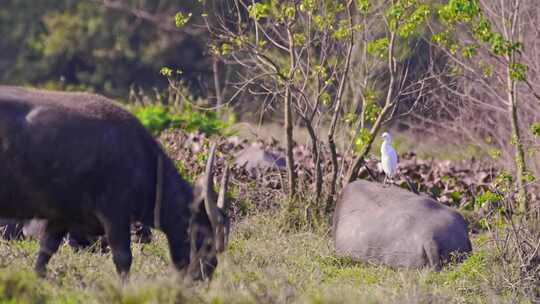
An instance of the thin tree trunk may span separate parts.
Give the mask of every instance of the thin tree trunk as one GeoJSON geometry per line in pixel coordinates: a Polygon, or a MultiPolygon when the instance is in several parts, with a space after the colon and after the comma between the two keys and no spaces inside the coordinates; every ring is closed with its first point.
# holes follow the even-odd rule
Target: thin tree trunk
{"type": "MultiPolygon", "coordinates": [[[[284,110],[286,145],[286,159],[288,175],[289,191],[289,199],[293,199],[296,195],[297,181],[297,176],[296,174],[293,150],[294,146],[293,131],[292,104],[291,88],[289,83],[287,83],[285,89],[285,94],[284,101],[285,105],[284,110]]],[[[287,82],[294,76],[295,63],[295,55],[293,35],[290,28],[291,24],[287,25],[287,32],[289,43],[289,53],[290,69],[287,82]]]]}
{"type": "MultiPolygon", "coordinates": [[[[517,81],[511,77],[511,68],[516,62],[517,53],[513,51],[506,56],[507,64],[507,97],[508,111],[510,118],[512,131],[511,142],[515,147],[514,161],[516,169],[518,193],[518,210],[522,213],[528,212],[528,199],[526,181],[527,166],[526,165],[524,149],[519,125],[517,81]]],[[[520,7],[520,0],[514,0],[512,8],[511,15],[509,16],[510,24],[506,24],[507,21],[504,15],[504,5],[502,5],[503,13],[502,19],[505,38],[511,42],[514,42],[515,35],[519,33],[519,23],[518,23],[520,7]]]]}
{"type": "Polygon", "coordinates": [[[219,60],[215,57],[211,60],[213,60],[212,65],[214,81],[215,92],[216,98],[216,111],[218,115],[218,117],[221,117],[222,110],[221,108],[223,104],[223,97],[222,95],[220,82],[219,75],[219,60]]]}
{"type": "Polygon", "coordinates": [[[322,185],[323,181],[322,176],[321,157],[321,153],[319,150],[317,137],[314,129],[311,122],[306,121],[306,126],[310,135],[312,143],[313,162],[314,164],[316,177],[315,175],[315,187],[316,197],[319,201],[322,191],[322,185]]]}
{"type": "Polygon", "coordinates": [[[323,181],[321,161],[322,161],[322,154],[319,147],[319,143],[315,129],[313,127],[312,121],[304,115],[300,114],[299,115],[306,125],[310,138],[312,146],[312,159],[315,170],[315,191],[317,203],[319,203],[320,198],[322,193],[322,187],[323,181]]]}
{"type": "MultiPolygon", "coordinates": [[[[326,209],[328,210],[333,201],[336,194],[339,166],[337,156],[337,150],[335,142],[335,131],[338,119],[339,118],[342,106],[342,99],[346,81],[349,75],[350,64],[351,60],[352,52],[354,45],[354,31],[351,31],[346,58],[345,68],[339,83],[334,111],[328,135],[328,142],[331,154],[332,168],[332,179],[330,185],[330,190],[327,199],[327,205],[326,209]]],[[[347,10],[349,22],[351,29],[353,22],[350,7],[351,3],[350,1],[347,6],[347,10]]]]}
{"type": "Polygon", "coordinates": [[[512,142],[515,147],[515,152],[514,159],[517,177],[518,197],[519,210],[522,214],[528,211],[528,199],[526,181],[525,181],[527,169],[525,159],[525,155],[519,125],[516,84],[514,80],[510,76],[510,67],[508,67],[507,76],[508,110],[510,115],[512,130],[512,142]]]}

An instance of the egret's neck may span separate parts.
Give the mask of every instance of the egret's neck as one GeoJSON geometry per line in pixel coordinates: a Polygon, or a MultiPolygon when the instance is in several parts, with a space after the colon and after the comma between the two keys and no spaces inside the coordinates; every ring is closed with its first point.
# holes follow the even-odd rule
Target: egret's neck
{"type": "Polygon", "coordinates": [[[391,142],[391,140],[385,139],[384,138],[383,144],[381,146],[381,152],[384,153],[390,149],[392,149],[391,142]]]}

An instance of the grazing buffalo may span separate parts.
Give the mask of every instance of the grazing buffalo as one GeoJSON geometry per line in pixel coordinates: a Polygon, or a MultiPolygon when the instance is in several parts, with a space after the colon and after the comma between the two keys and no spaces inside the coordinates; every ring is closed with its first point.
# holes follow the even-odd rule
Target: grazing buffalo
{"type": "Polygon", "coordinates": [[[467,225],[463,218],[458,212],[427,197],[417,195],[397,187],[384,187],[380,184],[364,181],[356,181],[346,186],[337,204],[333,219],[333,234],[335,247],[338,254],[364,262],[388,265],[394,267],[420,268],[426,266],[439,270],[444,262],[448,261],[452,253],[463,254],[471,251],[471,244],[468,236],[467,225]]]}
{"type": "MultiPolygon", "coordinates": [[[[130,223],[137,221],[163,231],[168,239],[172,261],[178,270],[186,271],[194,277],[210,276],[216,264],[216,251],[224,249],[225,230],[222,226],[226,218],[225,212],[209,194],[204,203],[192,208],[192,188],[178,173],[173,162],[164,152],[158,143],[133,115],[104,97],[95,94],[59,92],[0,86],[0,218],[25,219],[38,218],[47,220],[35,267],[38,274],[45,275],[47,262],[57,250],[62,240],[68,231],[88,236],[105,234],[112,252],[114,264],[121,277],[126,278],[132,262],[130,223]],[[192,233],[195,228],[210,231],[201,242],[199,235],[192,233]],[[207,265],[206,274],[197,273],[201,265],[207,265]],[[203,253],[193,257],[193,251],[203,253]]],[[[206,174],[206,179],[211,180],[212,176],[206,174]]]]}

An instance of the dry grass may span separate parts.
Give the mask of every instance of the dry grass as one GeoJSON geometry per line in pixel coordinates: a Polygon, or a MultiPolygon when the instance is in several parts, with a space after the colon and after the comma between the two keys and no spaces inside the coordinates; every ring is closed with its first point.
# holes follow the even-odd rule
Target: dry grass
{"type": "Polygon", "coordinates": [[[0,242],[0,303],[223,303],[434,303],[490,303],[527,302],[503,287],[501,274],[494,252],[484,237],[475,237],[475,253],[462,264],[451,265],[439,273],[422,270],[393,270],[386,267],[358,264],[345,259],[338,259],[333,256],[331,242],[327,234],[306,232],[285,233],[281,231],[276,216],[266,214],[253,216],[240,222],[234,228],[228,250],[220,257],[220,264],[212,283],[183,284],[169,264],[167,245],[163,235],[159,234],[152,245],[134,245],[134,262],[130,281],[125,287],[119,283],[109,254],[75,253],[65,245],[50,263],[48,280],[40,280],[35,277],[31,269],[37,249],[36,241],[0,242]]]}

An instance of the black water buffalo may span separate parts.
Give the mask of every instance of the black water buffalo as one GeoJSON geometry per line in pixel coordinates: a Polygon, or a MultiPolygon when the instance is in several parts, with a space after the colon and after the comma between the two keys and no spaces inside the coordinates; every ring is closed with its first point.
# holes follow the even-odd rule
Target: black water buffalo
{"type": "MultiPolygon", "coordinates": [[[[59,92],[0,86],[0,217],[14,219],[42,218],[47,220],[35,267],[38,274],[45,275],[48,261],[57,250],[65,234],[72,231],[85,235],[106,235],[117,271],[124,279],[128,273],[132,262],[130,243],[130,223],[136,221],[162,230],[168,239],[171,257],[176,268],[197,278],[210,276],[216,264],[216,251],[224,248],[226,215],[211,195],[212,189],[205,190],[204,204],[192,204],[192,188],[178,173],[174,164],[151,135],[134,116],[104,97],[92,94],[59,92]],[[207,232],[202,242],[201,230],[207,232]],[[193,252],[203,252],[194,257],[193,252]]],[[[211,184],[212,176],[206,173],[206,185],[211,184]]]]}

